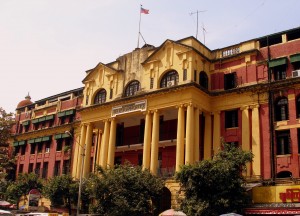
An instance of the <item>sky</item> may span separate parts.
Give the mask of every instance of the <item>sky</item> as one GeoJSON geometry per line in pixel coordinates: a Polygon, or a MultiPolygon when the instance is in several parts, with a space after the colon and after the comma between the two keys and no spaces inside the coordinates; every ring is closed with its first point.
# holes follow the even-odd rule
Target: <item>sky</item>
{"type": "MultiPolygon", "coordinates": [[[[140,32],[147,43],[158,47],[167,39],[176,40],[191,36],[195,36],[211,50],[233,45],[237,43],[300,26],[299,10],[300,6],[299,0],[178,0],[49,0],[0,0],[0,106],[8,112],[15,112],[16,105],[29,94],[33,102],[47,97],[84,86],[82,81],[85,77],[86,71],[95,67],[99,62],[108,63],[115,61],[118,57],[134,50],[138,44],[140,5],[149,10],[149,14],[141,14],[140,32]],[[197,12],[198,10],[198,34],[197,31],[197,12]]],[[[140,37],[139,46],[143,46],[144,42],[140,37]]]]}

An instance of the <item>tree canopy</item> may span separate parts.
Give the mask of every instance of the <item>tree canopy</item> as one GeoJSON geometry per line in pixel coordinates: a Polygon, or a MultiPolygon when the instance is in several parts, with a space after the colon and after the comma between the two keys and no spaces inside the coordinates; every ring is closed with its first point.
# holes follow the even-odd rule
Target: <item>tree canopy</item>
{"type": "Polygon", "coordinates": [[[242,173],[246,168],[246,163],[252,161],[253,153],[244,151],[239,148],[224,142],[223,149],[211,160],[204,160],[194,165],[186,165],[182,167],[181,171],[176,174],[176,179],[179,180],[185,193],[181,205],[182,210],[188,215],[219,215],[225,213],[234,212],[241,213],[243,207],[250,201],[249,196],[243,186],[244,180],[242,173]]]}
{"type": "Polygon", "coordinates": [[[155,202],[152,202],[160,197],[164,184],[163,180],[158,177],[154,176],[148,171],[144,171],[139,167],[134,167],[128,164],[118,166],[113,169],[104,170],[100,168],[99,172],[101,176],[97,175],[91,176],[88,188],[90,195],[97,201],[91,207],[91,212],[107,216],[120,216],[125,215],[138,216],[151,214],[155,207],[155,202]]]}
{"type": "Polygon", "coordinates": [[[9,145],[8,141],[11,135],[11,128],[13,124],[14,121],[12,113],[7,113],[4,109],[0,107],[0,171],[4,171],[3,172],[5,175],[0,176],[0,180],[6,177],[9,180],[13,180],[14,176],[14,174],[13,176],[15,166],[15,162],[12,156],[9,151],[9,145]]]}
{"type": "Polygon", "coordinates": [[[19,175],[16,181],[11,183],[8,187],[6,191],[6,194],[8,198],[8,202],[9,201],[18,205],[19,200],[22,196],[26,196],[29,192],[30,190],[35,189],[41,191],[43,187],[42,179],[41,179],[34,173],[25,173],[23,174],[19,174],[19,175]]]}

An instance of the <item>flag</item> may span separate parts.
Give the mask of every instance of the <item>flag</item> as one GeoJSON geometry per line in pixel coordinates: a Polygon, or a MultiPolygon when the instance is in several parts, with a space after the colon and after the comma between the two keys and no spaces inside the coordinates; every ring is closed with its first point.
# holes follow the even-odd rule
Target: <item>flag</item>
{"type": "Polygon", "coordinates": [[[149,10],[145,9],[141,7],[140,13],[147,14],[149,14],[149,10]]]}

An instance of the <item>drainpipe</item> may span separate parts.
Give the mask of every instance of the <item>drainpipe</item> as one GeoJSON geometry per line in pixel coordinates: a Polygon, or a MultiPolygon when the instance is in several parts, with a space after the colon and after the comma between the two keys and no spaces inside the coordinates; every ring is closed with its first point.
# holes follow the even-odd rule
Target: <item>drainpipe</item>
{"type": "Polygon", "coordinates": [[[275,182],[275,175],[276,177],[275,168],[275,161],[274,142],[274,137],[275,133],[274,126],[274,94],[272,89],[271,88],[272,76],[272,72],[269,66],[269,63],[271,59],[269,43],[269,36],[267,36],[267,49],[268,55],[267,59],[268,67],[268,80],[269,86],[268,93],[269,111],[269,120],[270,138],[270,153],[271,171],[271,176],[272,182],[275,182]]]}

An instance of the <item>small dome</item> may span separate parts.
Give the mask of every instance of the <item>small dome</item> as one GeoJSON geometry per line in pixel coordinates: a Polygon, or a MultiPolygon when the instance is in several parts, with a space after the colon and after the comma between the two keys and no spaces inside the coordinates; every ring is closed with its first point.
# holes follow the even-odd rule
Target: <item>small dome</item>
{"type": "Polygon", "coordinates": [[[31,96],[30,98],[29,93],[25,98],[25,100],[20,101],[17,106],[17,109],[31,104],[33,103],[31,100],[31,96]]]}

